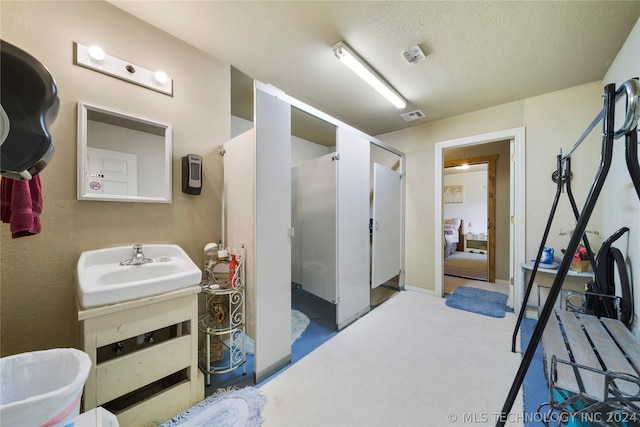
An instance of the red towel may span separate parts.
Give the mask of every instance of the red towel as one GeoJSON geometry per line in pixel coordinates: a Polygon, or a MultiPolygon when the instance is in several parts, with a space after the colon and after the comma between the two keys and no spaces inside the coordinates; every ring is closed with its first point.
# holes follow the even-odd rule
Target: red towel
{"type": "Polygon", "coordinates": [[[39,217],[42,210],[42,188],[39,174],[27,181],[15,180],[6,177],[2,177],[0,187],[1,191],[0,202],[0,217],[3,223],[10,223],[10,228],[13,239],[32,235],[40,233],[42,228],[41,222],[39,217]]]}

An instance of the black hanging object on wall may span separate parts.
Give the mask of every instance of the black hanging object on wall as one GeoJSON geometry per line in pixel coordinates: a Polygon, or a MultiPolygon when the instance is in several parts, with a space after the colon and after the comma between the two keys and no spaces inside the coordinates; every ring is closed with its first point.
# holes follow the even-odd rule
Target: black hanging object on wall
{"type": "Polygon", "coordinates": [[[202,181],[202,157],[195,154],[189,154],[182,157],[182,192],[193,195],[198,195],[201,193],[202,181]]]}
{"type": "Polygon", "coordinates": [[[41,171],[50,161],[55,151],[53,142],[47,128],[51,125],[57,116],[59,108],[59,102],[55,81],[45,66],[32,56],[4,40],[0,40],[0,95],[1,99],[0,118],[0,174],[13,179],[28,180],[41,171]]]}

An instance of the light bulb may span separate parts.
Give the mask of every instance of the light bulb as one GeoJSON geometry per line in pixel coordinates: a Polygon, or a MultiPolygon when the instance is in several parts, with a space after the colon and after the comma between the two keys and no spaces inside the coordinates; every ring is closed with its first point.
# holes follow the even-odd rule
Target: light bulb
{"type": "Polygon", "coordinates": [[[105,57],[105,53],[103,49],[98,46],[94,45],[93,45],[89,47],[88,52],[92,60],[98,63],[102,63],[103,62],[105,57]]]}
{"type": "Polygon", "coordinates": [[[168,81],[168,77],[166,73],[162,71],[157,71],[154,76],[154,80],[159,84],[164,84],[168,81]]]}

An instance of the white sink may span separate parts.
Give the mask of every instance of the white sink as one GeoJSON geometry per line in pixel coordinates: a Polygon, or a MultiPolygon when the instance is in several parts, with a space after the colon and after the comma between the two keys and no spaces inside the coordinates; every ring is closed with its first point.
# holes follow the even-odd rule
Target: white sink
{"type": "Polygon", "coordinates": [[[177,245],[169,244],[150,244],[141,246],[145,257],[154,261],[140,265],[120,265],[121,261],[131,259],[133,251],[133,246],[126,246],[102,249],[83,252],[79,259],[77,267],[77,279],[78,299],[81,306],[87,308],[131,300],[159,294],[186,287],[199,284],[201,280],[201,271],[189,257],[184,250],[177,245]]]}

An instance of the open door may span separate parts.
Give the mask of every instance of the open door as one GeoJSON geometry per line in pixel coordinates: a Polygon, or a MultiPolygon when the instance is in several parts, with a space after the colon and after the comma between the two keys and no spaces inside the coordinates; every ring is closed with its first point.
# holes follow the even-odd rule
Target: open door
{"type": "Polygon", "coordinates": [[[401,174],[379,164],[374,163],[373,194],[373,221],[371,288],[375,288],[401,273],[401,218],[402,212],[401,197],[402,193],[401,182],[401,174]]]}
{"type": "Polygon", "coordinates": [[[300,185],[300,211],[302,222],[302,254],[301,270],[303,289],[329,302],[337,303],[337,224],[337,170],[335,152],[306,162],[302,166],[302,175],[300,185]]]}

